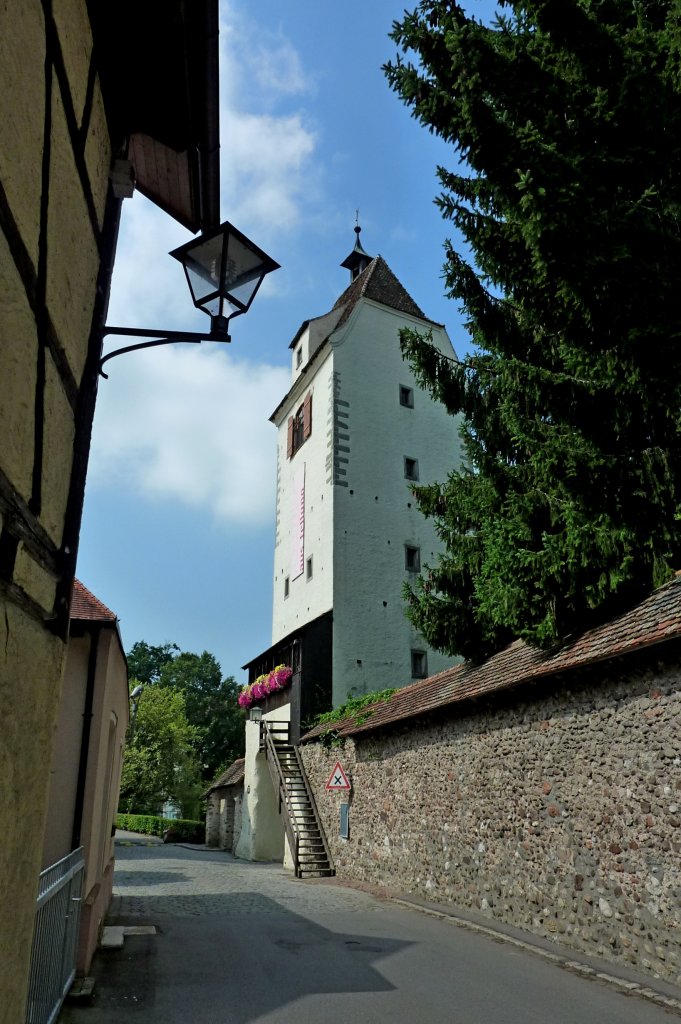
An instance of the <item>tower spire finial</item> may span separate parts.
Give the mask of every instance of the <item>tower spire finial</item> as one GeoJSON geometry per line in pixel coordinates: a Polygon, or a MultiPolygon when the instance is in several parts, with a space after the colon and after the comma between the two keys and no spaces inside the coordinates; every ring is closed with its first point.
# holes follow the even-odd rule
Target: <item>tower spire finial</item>
{"type": "Polygon", "coordinates": [[[363,248],[360,239],[361,227],[359,223],[359,209],[356,209],[356,221],[354,231],[356,235],[356,239],[354,248],[348,257],[340,265],[350,270],[351,277],[351,281],[361,274],[372,258],[363,248]]]}

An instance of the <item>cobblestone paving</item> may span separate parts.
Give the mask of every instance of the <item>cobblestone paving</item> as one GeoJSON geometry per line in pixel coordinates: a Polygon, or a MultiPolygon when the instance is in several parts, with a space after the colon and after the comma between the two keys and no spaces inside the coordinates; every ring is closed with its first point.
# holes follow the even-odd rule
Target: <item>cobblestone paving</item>
{"type": "Polygon", "coordinates": [[[297,880],[279,864],[257,864],[241,861],[221,851],[142,843],[130,844],[116,840],[116,866],[111,917],[157,917],[161,915],[187,916],[295,913],[299,914],[378,910],[384,905],[369,894],[335,886],[323,880],[297,880]]]}

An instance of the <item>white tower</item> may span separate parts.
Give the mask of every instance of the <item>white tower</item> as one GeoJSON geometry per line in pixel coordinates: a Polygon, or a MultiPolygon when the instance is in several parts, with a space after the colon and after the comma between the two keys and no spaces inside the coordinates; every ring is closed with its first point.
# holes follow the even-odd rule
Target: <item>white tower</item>
{"type": "Polygon", "coordinates": [[[410,484],[441,481],[461,462],[457,421],[417,385],[409,365],[401,357],[399,331],[406,327],[429,333],[438,349],[453,358],[454,350],[443,326],[428,320],[380,256],[372,259],[361,246],[358,228],[355,248],[342,265],[351,271],[351,284],[328,313],[303,323],[292,341],[292,385],[271,417],[278,429],[277,500],[272,641],[272,650],[321,621],[327,622],[326,641],[332,646],[326,668],[332,679],[324,681],[335,707],[351,695],[403,685],[441,670],[454,661],[430,649],[406,617],[401,587],[424,565],[434,561],[442,546],[431,523],[417,511],[410,484]]]}

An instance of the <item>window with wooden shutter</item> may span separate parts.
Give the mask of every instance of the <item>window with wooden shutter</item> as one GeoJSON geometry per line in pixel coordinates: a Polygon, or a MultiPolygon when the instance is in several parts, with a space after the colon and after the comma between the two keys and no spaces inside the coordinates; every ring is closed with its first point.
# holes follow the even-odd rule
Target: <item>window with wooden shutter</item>
{"type": "Polygon", "coordinates": [[[287,456],[290,460],[294,452],[293,445],[294,419],[292,416],[288,418],[287,431],[287,456]]]}
{"type": "Polygon", "coordinates": [[[290,417],[288,421],[288,439],[287,454],[289,458],[292,458],[305,441],[311,436],[312,426],[312,395],[310,391],[305,398],[303,403],[297,409],[294,416],[290,417]]]}
{"type": "Polygon", "coordinates": [[[310,437],[312,428],[312,394],[308,392],[303,404],[303,440],[306,440],[310,437]]]}

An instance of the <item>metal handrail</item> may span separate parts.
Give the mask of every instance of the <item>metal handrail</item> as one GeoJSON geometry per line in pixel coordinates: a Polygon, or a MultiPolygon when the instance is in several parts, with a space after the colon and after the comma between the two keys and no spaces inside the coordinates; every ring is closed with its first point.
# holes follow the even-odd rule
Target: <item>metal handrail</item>
{"type": "Polygon", "coordinates": [[[84,873],[85,869],[84,850],[80,847],[41,872],[35,916],[25,1020],[26,1024],[55,1024],[65,997],[75,976],[84,873]]]}
{"type": "MultiPolygon", "coordinates": [[[[278,790],[279,809],[281,813],[282,797],[288,811],[284,817],[284,825],[291,846],[294,863],[294,870],[297,877],[299,870],[299,835],[294,823],[295,819],[289,793],[287,789],[272,735],[271,725],[275,723],[261,722],[261,737],[264,737],[265,754],[273,781],[278,790]]],[[[286,725],[285,736],[288,741],[288,723],[276,723],[286,725]]],[[[285,732],[278,728],[277,732],[285,732]]]]}
{"type": "Polygon", "coordinates": [[[293,749],[307,795],[314,813],[319,829],[320,834],[330,869],[335,870],[332,856],[326,839],[325,832],[312,790],[301,758],[298,746],[294,745],[293,749]]]}

